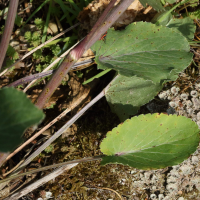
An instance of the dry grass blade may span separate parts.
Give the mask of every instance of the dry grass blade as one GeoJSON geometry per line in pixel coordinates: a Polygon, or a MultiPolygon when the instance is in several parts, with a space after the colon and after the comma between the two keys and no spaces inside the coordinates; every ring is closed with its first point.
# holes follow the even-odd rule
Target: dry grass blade
{"type": "Polygon", "coordinates": [[[50,174],[49,174],[41,179],[30,185],[16,193],[11,196],[4,199],[5,200],[17,200],[21,197],[25,195],[42,185],[55,178],[61,174],[65,171],[70,169],[77,165],[79,163],[74,163],[76,164],[72,164],[65,166],[61,167],[50,174]]]}

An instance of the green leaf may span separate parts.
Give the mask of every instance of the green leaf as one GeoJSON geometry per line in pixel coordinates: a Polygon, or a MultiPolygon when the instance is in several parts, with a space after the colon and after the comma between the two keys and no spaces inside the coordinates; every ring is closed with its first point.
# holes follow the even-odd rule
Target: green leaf
{"type": "Polygon", "coordinates": [[[96,57],[95,61],[100,69],[105,69],[109,68],[117,70],[122,75],[128,76],[132,76],[136,75],[145,79],[158,83],[162,80],[174,80],[178,77],[178,73],[184,69],[191,63],[192,59],[192,53],[190,53],[190,47],[187,40],[180,32],[175,29],[170,29],[166,27],[161,26],[157,26],[153,24],[145,22],[136,22],[126,27],[126,29],[121,31],[114,31],[114,29],[109,29],[106,37],[105,41],[98,41],[92,46],[92,50],[96,51],[96,57]]]}
{"type": "Polygon", "coordinates": [[[167,25],[167,27],[171,28],[175,28],[179,31],[189,40],[193,40],[195,31],[196,29],[196,27],[193,21],[190,17],[185,17],[187,18],[179,19],[171,19],[167,25]]]}
{"type": "Polygon", "coordinates": [[[159,23],[157,24],[155,25],[159,25],[166,26],[173,17],[173,16],[170,11],[170,14],[169,12],[169,8],[166,8],[166,10],[162,12],[157,13],[153,18],[151,21],[151,23],[159,23]],[[166,17],[163,17],[164,16],[166,17]]]}
{"type": "Polygon", "coordinates": [[[107,133],[107,137],[103,141],[100,146],[102,152],[106,155],[103,159],[101,164],[103,165],[111,163],[115,163],[132,166],[132,167],[142,169],[156,169],[176,165],[187,159],[189,155],[193,153],[196,149],[199,143],[199,130],[197,124],[190,119],[183,116],[170,115],[160,114],[157,113],[152,115],[150,114],[134,117],[130,120],[126,120],[124,123],[119,125],[111,131],[107,133]]]}
{"type": "Polygon", "coordinates": [[[14,59],[14,61],[18,59],[19,59],[19,55],[18,54],[14,48],[12,46],[8,45],[7,53],[6,51],[7,56],[11,57],[13,61],[14,59]]]}
{"type": "Polygon", "coordinates": [[[176,0],[166,0],[166,2],[168,2],[170,4],[176,3],[176,0]]]}
{"type": "Polygon", "coordinates": [[[161,1],[162,0],[152,0],[154,1],[150,0],[139,0],[141,4],[145,7],[146,7],[146,3],[147,4],[151,6],[156,10],[159,11],[163,11],[165,8],[162,6],[161,1]]]}
{"type": "Polygon", "coordinates": [[[15,23],[17,26],[21,26],[23,22],[23,20],[20,16],[16,15],[15,22],[15,23]]]}
{"type": "Polygon", "coordinates": [[[22,142],[22,138],[21,137],[23,133],[28,127],[38,124],[44,117],[44,113],[40,110],[34,105],[31,102],[26,96],[24,93],[13,88],[5,88],[0,90],[0,151],[5,152],[11,151],[18,145],[22,142]]]}
{"type": "Polygon", "coordinates": [[[136,114],[140,106],[141,106],[147,103],[156,96],[159,91],[161,90],[162,86],[162,84],[156,84],[152,83],[152,81],[142,79],[135,76],[131,77],[121,76],[123,75],[117,75],[119,76],[115,78],[110,85],[110,86],[107,91],[106,89],[105,95],[108,102],[111,108],[112,112],[116,113],[120,119],[122,121],[126,120],[130,115],[132,115],[136,114]]]}

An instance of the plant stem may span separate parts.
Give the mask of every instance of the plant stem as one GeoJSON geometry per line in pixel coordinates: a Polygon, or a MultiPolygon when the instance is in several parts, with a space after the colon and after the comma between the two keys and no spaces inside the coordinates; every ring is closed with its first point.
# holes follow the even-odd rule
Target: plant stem
{"type": "Polygon", "coordinates": [[[23,176],[39,172],[54,168],[60,167],[71,164],[86,162],[100,160],[106,155],[98,155],[100,156],[96,156],[84,158],[79,159],[65,162],[61,163],[59,163],[43,167],[33,170],[23,173],[16,175],[14,175],[5,179],[1,180],[0,179],[0,184],[7,181],[23,176]]]}
{"type": "Polygon", "coordinates": [[[85,111],[86,111],[94,104],[105,95],[105,90],[107,89],[105,89],[98,95],[89,103],[81,110],[71,119],[60,129],[50,138],[41,146],[32,154],[28,157],[22,165],[16,170],[18,171],[22,170],[22,168],[29,164],[34,158],[38,155],[47,147],[55,140],[68,128],[77,120],[83,115],[85,111]]]}
{"type": "Polygon", "coordinates": [[[36,106],[41,109],[44,107],[45,103],[47,103],[50,98],[56,89],[60,84],[62,80],[66,75],[70,69],[77,61],[87,49],[88,49],[100,38],[102,34],[106,32],[112,25],[122,14],[133,1],[134,0],[122,0],[117,6],[113,8],[113,7],[116,2],[116,0],[112,0],[103,13],[90,32],[84,39],[84,40],[77,45],[68,55],[61,65],[57,70],[45,87],[42,92],[38,98],[36,102],[36,106]]]}
{"type": "MultiPolygon", "coordinates": [[[[37,79],[51,75],[56,71],[54,70],[50,70],[48,71],[39,73],[28,76],[20,79],[6,86],[7,87],[17,87],[19,85],[23,84],[27,82],[29,82],[33,80],[37,79]]],[[[91,63],[93,63],[93,60],[91,59],[90,59],[83,61],[79,62],[74,65],[73,65],[71,69],[74,70],[80,66],[91,63]]]]}
{"type": "Polygon", "coordinates": [[[3,35],[1,39],[0,50],[0,71],[5,57],[8,45],[9,45],[10,39],[12,32],[14,24],[17,11],[18,5],[18,1],[20,0],[10,0],[9,8],[4,30],[3,35]]]}

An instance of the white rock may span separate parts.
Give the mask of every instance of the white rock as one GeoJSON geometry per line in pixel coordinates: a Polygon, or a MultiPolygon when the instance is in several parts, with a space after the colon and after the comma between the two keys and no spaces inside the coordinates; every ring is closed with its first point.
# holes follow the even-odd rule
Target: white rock
{"type": "Polygon", "coordinates": [[[196,156],[192,156],[192,162],[193,164],[197,164],[199,161],[198,157],[196,156]]]}
{"type": "Polygon", "coordinates": [[[42,198],[38,198],[37,200],[44,200],[42,198]]]}
{"type": "Polygon", "coordinates": [[[184,200],[184,198],[183,197],[179,197],[178,200],[184,200]]]}
{"type": "Polygon", "coordinates": [[[188,94],[184,93],[181,94],[181,99],[183,100],[187,100],[188,98],[188,94]]]}
{"type": "Polygon", "coordinates": [[[48,199],[52,198],[52,192],[46,192],[46,198],[48,199]]]}
{"type": "Polygon", "coordinates": [[[198,96],[198,92],[196,90],[192,90],[190,93],[192,97],[197,97],[198,96]]]}
{"type": "Polygon", "coordinates": [[[152,189],[154,191],[158,188],[155,186],[153,186],[152,189]]]}
{"type": "Polygon", "coordinates": [[[167,179],[167,183],[176,183],[177,179],[178,178],[176,178],[172,176],[171,176],[167,179]]]}
{"type": "Polygon", "coordinates": [[[178,191],[178,186],[175,184],[168,184],[167,187],[166,187],[169,192],[173,192],[178,191]]]}
{"type": "Polygon", "coordinates": [[[158,197],[159,200],[163,200],[164,199],[164,195],[163,194],[159,194],[158,197]]]}
{"type": "Polygon", "coordinates": [[[150,197],[152,199],[156,199],[156,195],[155,194],[151,194],[150,197]]]}
{"type": "Polygon", "coordinates": [[[191,168],[192,170],[192,166],[190,165],[182,165],[180,168],[183,174],[190,174],[192,172],[191,168]]]}
{"type": "Polygon", "coordinates": [[[179,88],[175,86],[174,85],[171,89],[171,93],[177,95],[175,94],[179,94],[178,93],[180,89],[181,88],[179,88]]]}
{"type": "Polygon", "coordinates": [[[169,101],[169,105],[173,108],[176,108],[178,106],[176,102],[171,101],[170,103],[169,101]]]}
{"type": "Polygon", "coordinates": [[[167,97],[167,93],[166,92],[162,92],[157,96],[161,99],[166,99],[167,97]]]}
{"type": "Polygon", "coordinates": [[[176,171],[172,170],[171,172],[171,176],[179,178],[177,177],[180,177],[180,174],[176,171]]]}
{"type": "Polygon", "coordinates": [[[200,102],[198,98],[194,97],[192,99],[193,104],[195,109],[198,110],[200,107],[200,102]]]}

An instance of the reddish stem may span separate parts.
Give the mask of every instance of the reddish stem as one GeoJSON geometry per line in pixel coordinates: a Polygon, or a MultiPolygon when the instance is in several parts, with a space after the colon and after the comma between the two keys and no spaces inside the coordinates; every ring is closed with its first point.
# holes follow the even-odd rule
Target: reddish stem
{"type": "Polygon", "coordinates": [[[86,50],[90,48],[101,36],[104,33],[109,29],[112,25],[122,14],[129,6],[134,0],[122,0],[117,6],[113,8],[113,7],[116,2],[116,0],[112,0],[105,10],[88,35],[71,51],[52,77],[50,81],[47,84],[38,98],[36,105],[38,108],[42,109],[54,92],[61,82],[63,77],[65,77],[68,72],[72,66],[73,66],[86,50]]]}
{"type": "Polygon", "coordinates": [[[8,45],[9,45],[10,39],[12,32],[14,24],[17,11],[18,5],[18,1],[20,0],[10,0],[9,8],[7,17],[5,25],[5,27],[1,41],[0,48],[0,71],[5,57],[8,45]]]}

